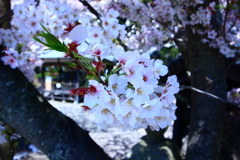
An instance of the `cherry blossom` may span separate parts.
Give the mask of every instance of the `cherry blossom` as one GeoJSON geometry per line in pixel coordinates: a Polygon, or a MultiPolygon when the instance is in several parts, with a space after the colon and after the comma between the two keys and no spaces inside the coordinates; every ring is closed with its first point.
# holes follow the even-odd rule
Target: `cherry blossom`
{"type": "MultiPolygon", "coordinates": [[[[49,43],[39,36],[43,29],[40,25],[40,23],[63,45],[67,48],[66,56],[74,59],[77,63],[72,65],[86,70],[88,74],[88,83],[79,88],[71,89],[70,94],[83,96],[84,100],[83,108],[89,113],[94,115],[96,123],[102,128],[109,126],[113,126],[132,131],[141,128],[145,128],[149,127],[155,130],[168,126],[176,118],[174,114],[176,108],[173,102],[174,96],[179,90],[179,86],[176,75],[169,77],[167,83],[162,86],[158,86],[159,79],[167,74],[168,70],[161,60],[151,60],[149,53],[145,53],[148,47],[157,45],[161,49],[165,37],[171,37],[173,33],[165,30],[157,22],[158,15],[161,15],[161,21],[169,24],[168,29],[174,29],[174,16],[180,12],[173,10],[174,2],[160,0],[154,1],[153,5],[145,5],[139,1],[129,1],[119,0],[117,4],[113,2],[103,3],[99,2],[103,6],[97,6],[98,2],[91,2],[97,9],[101,10],[101,20],[97,20],[85,7],[79,7],[71,6],[66,2],[61,3],[59,0],[52,1],[40,1],[39,6],[31,5],[26,1],[21,5],[15,5],[14,13],[12,24],[15,29],[7,30],[0,30],[0,33],[2,37],[1,42],[14,48],[19,44],[23,44],[24,50],[19,54],[13,50],[6,50],[2,60],[6,64],[14,68],[18,67],[31,81],[34,76],[34,62],[38,60],[34,52],[25,52],[34,44],[28,39],[37,33],[39,40],[45,43],[49,43]],[[141,31],[137,25],[130,28],[134,32],[126,36],[125,24],[119,24],[118,16],[129,19],[132,21],[141,21],[141,31]],[[117,61],[113,71],[105,72],[102,77],[100,73],[104,68],[103,59],[107,59],[117,61]],[[119,38],[131,49],[126,51],[121,47],[119,38]],[[122,3],[127,6],[126,10],[122,10],[122,3]],[[12,35],[16,38],[16,43],[11,39],[12,35]],[[114,6],[106,9],[104,5],[109,6],[114,6]]],[[[209,25],[211,12],[201,7],[187,22],[184,11],[183,12],[181,22],[187,24],[194,20],[197,22],[193,25],[199,24],[205,27],[209,25]]],[[[204,33],[206,38],[210,39],[211,43],[218,43],[211,37],[204,33]]],[[[230,50],[227,56],[232,56],[235,50],[230,50]]],[[[214,31],[209,29],[209,33],[214,31]]],[[[43,44],[40,48],[44,49],[43,44]]]]}

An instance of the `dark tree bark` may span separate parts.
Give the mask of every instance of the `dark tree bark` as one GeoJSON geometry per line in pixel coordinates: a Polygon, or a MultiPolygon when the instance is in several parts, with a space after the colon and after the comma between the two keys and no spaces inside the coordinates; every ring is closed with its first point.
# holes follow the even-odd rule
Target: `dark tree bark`
{"type": "MultiPolygon", "coordinates": [[[[224,118],[225,105],[223,102],[197,92],[192,92],[192,98],[191,115],[189,137],[188,147],[186,156],[186,160],[216,160],[221,159],[220,155],[221,149],[224,118]]],[[[187,52],[184,53],[185,61],[189,62],[188,63],[188,69],[191,73],[191,85],[196,88],[213,94],[225,99],[226,97],[226,83],[225,76],[218,77],[224,70],[224,57],[220,54],[218,49],[212,49],[206,44],[201,43],[201,38],[198,34],[193,34],[191,29],[187,30],[187,52]]]]}
{"type": "MultiPolygon", "coordinates": [[[[0,17],[3,16],[3,15],[11,10],[11,5],[10,0],[0,0],[0,17]]],[[[5,20],[1,23],[0,24],[0,28],[6,28],[4,29],[10,28],[10,24],[11,16],[8,17],[3,19],[5,20]]]]}
{"type": "Polygon", "coordinates": [[[34,87],[24,76],[19,69],[12,69],[8,66],[4,65],[0,62],[0,111],[0,119],[9,125],[24,137],[45,153],[51,160],[95,160],[99,159],[104,160],[110,159],[107,155],[90,137],[87,131],[82,129],[71,119],[67,117],[50,105],[34,87]]]}
{"type": "MultiPolygon", "coordinates": [[[[12,160],[14,155],[14,146],[12,141],[10,141],[10,138],[5,136],[5,134],[2,134],[0,133],[1,138],[5,138],[5,143],[0,144],[0,160],[12,160]]],[[[11,10],[11,5],[10,0],[0,0],[0,17],[1,17],[11,10]]],[[[5,29],[10,28],[10,22],[11,16],[10,16],[6,18],[1,18],[0,23],[0,28],[4,28],[5,29]]],[[[7,126],[4,127],[9,129],[9,126],[5,125],[7,126]]]]}
{"type": "MultiPolygon", "coordinates": [[[[221,159],[221,154],[224,119],[225,107],[225,103],[205,95],[192,91],[191,96],[191,116],[189,130],[189,138],[186,156],[186,160],[217,160],[221,159]]],[[[185,40],[183,42],[177,41],[176,42],[183,57],[186,66],[188,70],[191,74],[191,86],[199,89],[213,94],[226,100],[226,82],[225,75],[221,73],[223,73],[225,69],[224,62],[224,57],[219,51],[219,49],[214,49],[209,47],[208,44],[203,44],[201,41],[202,37],[200,35],[193,33],[191,26],[187,26],[189,27],[185,30],[180,29],[181,32],[177,35],[185,40]]],[[[218,0],[205,0],[203,6],[204,7],[208,6],[210,2],[214,1],[218,4],[218,0]]],[[[221,27],[222,24],[216,24],[221,27]]]]}
{"type": "MultiPolygon", "coordinates": [[[[186,159],[192,160],[194,156],[196,159],[220,159],[221,143],[223,129],[225,105],[224,103],[220,101],[207,96],[196,92],[192,92],[192,99],[191,114],[190,127],[189,140],[187,154],[186,159]]],[[[200,47],[196,51],[192,52],[194,54],[191,58],[191,85],[196,88],[216,95],[225,99],[226,89],[226,84],[224,78],[222,77],[213,82],[208,85],[208,79],[214,80],[224,69],[223,57],[219,53],[215,51],[206,50],[200,47]]]]}

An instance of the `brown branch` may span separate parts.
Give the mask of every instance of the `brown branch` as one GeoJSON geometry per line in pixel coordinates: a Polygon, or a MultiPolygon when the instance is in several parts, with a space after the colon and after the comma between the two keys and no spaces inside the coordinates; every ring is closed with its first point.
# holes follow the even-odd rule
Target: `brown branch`
{"type": "Polygon", "coordinates": [[[107,154],[92,140],[87,131],[80,128],[77,123],[54,108],[47,101],[24,76],[19,69],[12,69],[8,66],[0,62],[0,80],[1,78],[0,87],[0,119],[17,131],[20,135],[24,137],[42,151],[52,160],[95,160],[97,159],[110,160],[107,154]]]}
{"type": "Polygon", "coordinates": [[[9,18],[12,18],[10,17],[14,14],[12,9],[11,11],[9,11],[2,16],[0,18],[0,23],[2,23],[3,22],[9,18]]]}
{"type": "Polygon", "coordinates": [[[101,14],[97,11],[85,0],[79,0],[84,6],[88,7],[89,11],[95,15],[99,20],[101,20],[100,16],[101,18],[101,14]]]}
{"type": "Polygon", "coordinates": [[[150,19],[156,21],[157,22],[164,27],[174,34],[175,33],[173,29],[169,28],[168,24],[167,24],[163,22],[161,17],[157,17],[161,19],[160,20],[158,19],[154,19],[150,17],[149,16],[150,19]]]}
{"type": "Polygon", "coordinates": [[[129,50],[127,46],[124,44],[120,38],[119,36],[117,39],[119,43],[124,49],[126,51],[128,51],[129,50]]]}
{"type": "Polygon", "coordinates": [[[212,94],[198,89],[191,86],[189,86],[181,85],[181,90],[184,90],[189,89],[202,94],[206,95],[221,101],[226,103],[229,104],[236,106],[240,106],[240,103],[231,102],[227,100],[224,99],[212,94]]]}

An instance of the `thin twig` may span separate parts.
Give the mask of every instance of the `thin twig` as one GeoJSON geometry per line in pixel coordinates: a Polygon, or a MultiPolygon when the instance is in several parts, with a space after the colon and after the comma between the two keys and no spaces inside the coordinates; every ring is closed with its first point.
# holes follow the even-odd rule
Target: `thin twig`
{"type": "Polygon", "coordinates": [[[221,101],[235,106],[240,106],[240,103],[231,102],[227,100],[224,99],[212,94],[198,89],[191,86],[189,86],[181,85],[181,90],[189,89],[202,94],[206,95],[221,101]]]}
{"type": "Polygon", "coordinates": [[[213,80],[210,82],[213,83],[226,73],[227,70],[234,64],[235,64],[236,60],[234,60],[226,67],[228,68],[225,68],[223,72],[213,80]]]}
{"type": "Polygon", "coordinates": [[[101,20],[100,16],[101,18],[101,14],[97,11],[85,0],[79,0],[84,6],[88,7],[89,11],[95,15],[99,20],[101,20]]]}
{"type": "Polygon", "coordinates": [[[223,33],[224,39],[226,42],[226,35],[225,31],[227,18],[229,11],[229,7],[228,9],[229,5],[229,0],[227,0],[226,9],[224,10],[226,10],[224,19],[223,28],[223,33]]]}

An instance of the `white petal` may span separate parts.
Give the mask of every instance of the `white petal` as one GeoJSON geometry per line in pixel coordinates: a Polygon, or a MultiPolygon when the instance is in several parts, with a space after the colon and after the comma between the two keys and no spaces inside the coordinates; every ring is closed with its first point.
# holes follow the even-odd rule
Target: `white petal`
{"type": "Polygon", "coordinates": [[[79,26],[74,27],[69,34],[69,38],[74,41],[78,41],[76,42],[81,43],[85,41],[88,36],[88,32],[86,27],[78,25],[79,26]]]}

